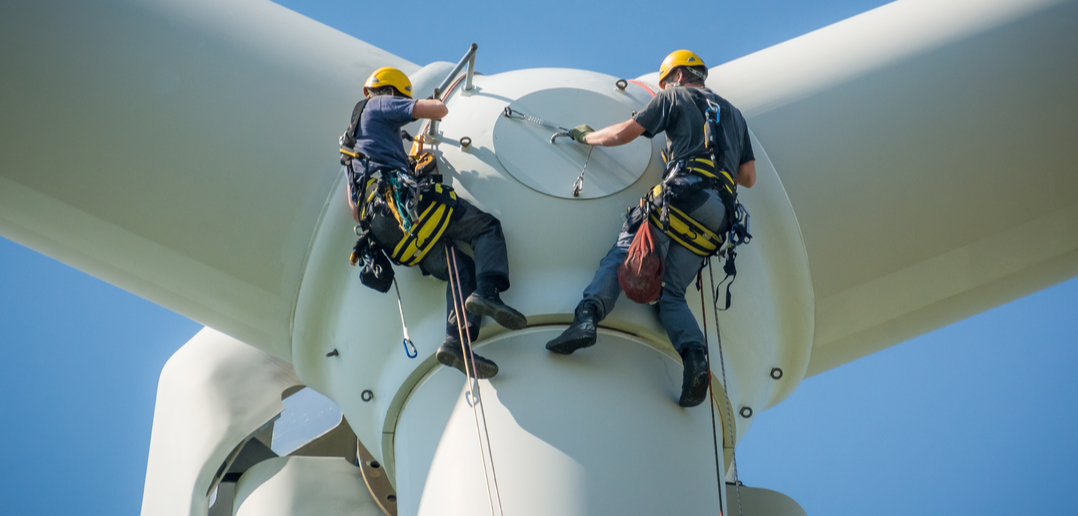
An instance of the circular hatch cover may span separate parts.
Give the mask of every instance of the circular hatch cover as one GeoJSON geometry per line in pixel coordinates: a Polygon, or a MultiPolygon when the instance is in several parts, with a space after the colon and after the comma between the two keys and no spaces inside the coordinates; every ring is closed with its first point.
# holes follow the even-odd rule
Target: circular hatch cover
{"type": "MultiPolygon", "coordinates": [[[[607,196],[619,192],[634,183],[646,170],[651,158],[652,150],[650,139],[639,138],[625,145],[614,147],[604,147],[579,144],[567,137],[558,138],[555,144],[550,142],[551,136],[557,131],[529,121],[503,116],[495,123],[493,137],[496,155],[503,166],[512,176],[534,190],[557,197],[572,199],[589,199],[607,196]],[[584,168],[586,160],[587,166],[583,179],[583,187],[577,197],[573,196],[574,185],[584,168]]],[[[523,96],[509,105],[511,110],[563,127],[570,128],[585,123],[596,129],[628,120],[632,112],[631,108],[615,99],[594,91],[572,88],[555,88],[534,92],[523,96]]]]}

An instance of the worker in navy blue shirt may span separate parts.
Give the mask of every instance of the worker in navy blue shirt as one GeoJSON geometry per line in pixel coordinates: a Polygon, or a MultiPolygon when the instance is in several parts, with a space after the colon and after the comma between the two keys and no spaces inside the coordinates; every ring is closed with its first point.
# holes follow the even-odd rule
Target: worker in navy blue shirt
{"type": "MultiPolygon", "coordinates": [[[[733,195],[738,185],[751,188],[756,180],[754,157],[745,120],[738,109],[703,85],[708,69],[697,55],[686,49],[669,54],[660,67],[660,92],[640,111],[627,121],[597,130],[581,124],[570,132],[576,142],[591,145],[616,146],[628,143],[640,136],[653,137],[666,132],[668,165],[663,187],[675,181],[683,194],[671,201],[672,205],[716,234],[724,235],[732,222],[733,197],[720,194],[721,189],[733,195]],[[705,144],[705,109],[710,103],[718,107],[725,145],[721,163],[713,163],[705,144]]],[[[665,250],[661,297],[658,302],[659,317],[675,349],[682,356],[684,367],[683,384],[679,404],[686,407],[700,404],[706,397],[709,374],[705,356],[703,334],[685,299],[685,291],[702,267],[704,257],[675,242],[658,227],[659,244],[665,250]]],[[[641,224],[649,224],[641,207],[632,210],[617,240],[605,257],[577,307],[573,324],[545,346],[554,353],[567,354],[595,344],[597,324],[612,311],[621,291],[618,279],[618,271],[641,224]]]]}
{"type": "MultiPolygon", "coordinates": [[[[408,238],[412,223],[423,223],[424,217],[408,217],[407,203],[400,202],[401,197],[418,199],[423,196],[422,178],[414,177],[402,140],[401,127],[417,119],[440,119],[448,115],[448,109],[441,101],[433,99],[413,100],[410,80],[402,71],[387,67],[376,70],[364,84],[366,100],[357,104],[349,130],[355,141],[353,149],[362,159],[352,159],[349,165],[348,202],[354,219],[369,230],[374,239],[392,259],[399,243],[408,238]],[[388,200],[376,185],[393,184],[396,194],[388,200]]],[[[449,284],[446,289],[447,311],[446,340],[436,351],[438,362],[465,372],[465,356],[475,355],[475,364],[471,375],[487,379],[498,373],[498,367],[494,362],[471,352],[467,342],[477,338],[481,319],[485,314],[508,329],[520,329],[528,325],[525,316],[501,301],[499,294],[510,287],[506,244],[499,219],[477,208],[454,194],[452,199],[444,198],[453,210],[438,241],[430,245],[417,263],[422,271],[444,281],[450,281],[453,267],[459,279],[461,296],[465,298],[465,324],[468,335],[462,341],[454,301],[454,288],[449,284]],[[474,258],[459,251],[455,242],[466,242],[472,247],[474,258]]],[[[439,192],[449,190],[438,184],[439,192]]]]}

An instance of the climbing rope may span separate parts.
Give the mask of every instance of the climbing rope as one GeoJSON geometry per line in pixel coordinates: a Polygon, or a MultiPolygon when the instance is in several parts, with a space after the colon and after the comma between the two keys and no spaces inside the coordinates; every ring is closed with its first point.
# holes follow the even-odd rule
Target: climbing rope
{"type": "Polygon", "coordinates": [[[393,282],[398,300],[398,306],[402,322],[403,336],[402,342],[407,357],[413,359],[417,357],[418,353],[413,343],[410,338],[408,329],[406,323],[404,314],[402,300],[395,276],[393,282]]]}
{"type": "Polygon", "coordinates": [[[705,358],[707,364],[708,376],[708,384],[709,404],[712,433],[712,441],[714,452],[714,457],[716,472],[717,487],[719,499],[720,516],[723,516],[722,506],[723,504],[724,476],[721,472],[721,464],[719,456],[719,448],[717,431],[715,423],[715,417],[714,410],[715,398],[713,390],[709,351],[708,335],[706,319],[706,305],[704,299],[702,280],[702,269],[698,271],[697,284],[697,289],[700,293],[701,297],[701,311],[703,322],[703,327],[705,358]]]}
{"type": "Polygon", "coordinates": [[[481,396],[481,388],[478,380],[470,372],[475,370],[475,358],[470,334],[467,330],[464,301],[459,281],[459,274],[455,254],[455,249],[446,242],[447,265],[451,265],[450,278],[450,285],[457,325],[462,344],[467,344],[468,352],[465,356],[465,373],[476,427],[483,467],[484,477],[492,516],[495,516],[494,507],[494,497],[497,496],[498,515],[504,516],[500,495],[486,418],[481,396]],[[494,485],[494,495],[491,490],[491,479],[487,474],[487,455],[490,455],[490,467],[494,485]],[[486,445],[484,446],[483,433],[486,437],[486,445]],[[482,420],[482,431],[480,427],[480,413],[482,420]]]}
{"type": "MultiPolygon", "coordinates": [[[[725,390],[728,384],[725,371],[724,354],[722,348],[721,333],[718,318],[718,293],[715,286],[713,269],[710,258],[706,261],[709,272],[711,290],[714,294],[713,299],[713,306],[715,321],[718,348],[720,353],[720,367],[722,374],[722,384],[725,390]]],[[[736,436],[732,434],[733,430],[731,407],[729,403],[725,402],[727,418],[727,424],[723,425],[725,430],[731,432],[731,449],[735,488],[738,502],[738,515],[742,516],[742,504],[740,494],[740,482],[738,478],[736,459],[736,436]]]]}

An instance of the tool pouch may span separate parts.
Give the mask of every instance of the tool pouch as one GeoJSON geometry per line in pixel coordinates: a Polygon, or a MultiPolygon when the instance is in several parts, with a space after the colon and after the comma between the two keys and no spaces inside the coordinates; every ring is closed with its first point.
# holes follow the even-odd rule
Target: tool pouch
{"type": "Polygon", "coordinates": [[[650,224],[641,224],[628,251],[626,258],[618,268],[618,281],[623,291],[629,299],[635,302],[644,304],[656,302],[661,295],[664,264],[659,246],[650,224]]]}
{"type": "Polygon", "coordinates": [[[361,283],[370,288],[382,293],[388,292],[393,283],[394,275],[392,265],[381,248],[371,236],[370,231],[364,231],[356,242],[350,258],[352,265],[361,265],[360,275],[361,283]]]}

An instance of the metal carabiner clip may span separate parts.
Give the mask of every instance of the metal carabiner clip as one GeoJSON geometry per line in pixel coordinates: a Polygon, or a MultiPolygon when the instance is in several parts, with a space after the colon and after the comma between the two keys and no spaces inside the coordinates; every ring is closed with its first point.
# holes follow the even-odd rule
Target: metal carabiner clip
{"type": "Polygon", "coordinates": [[[408,358],[413,359],[417,357],[418,353],[416,348],[412,342],[410,338],[405,338],[401,340],[408,358]]]}
{"type": "Polygon", "coordinates": [[[398,299],[398,306],[400,313],[402,324],[402,331],[403,335],[402,344],[409,359],[413,359],[417,357],[417,350],[410,338],[404,315],[402,302],[398,286],[397,285],[396,278],[393,278],[393,283],[398,299]]]}

